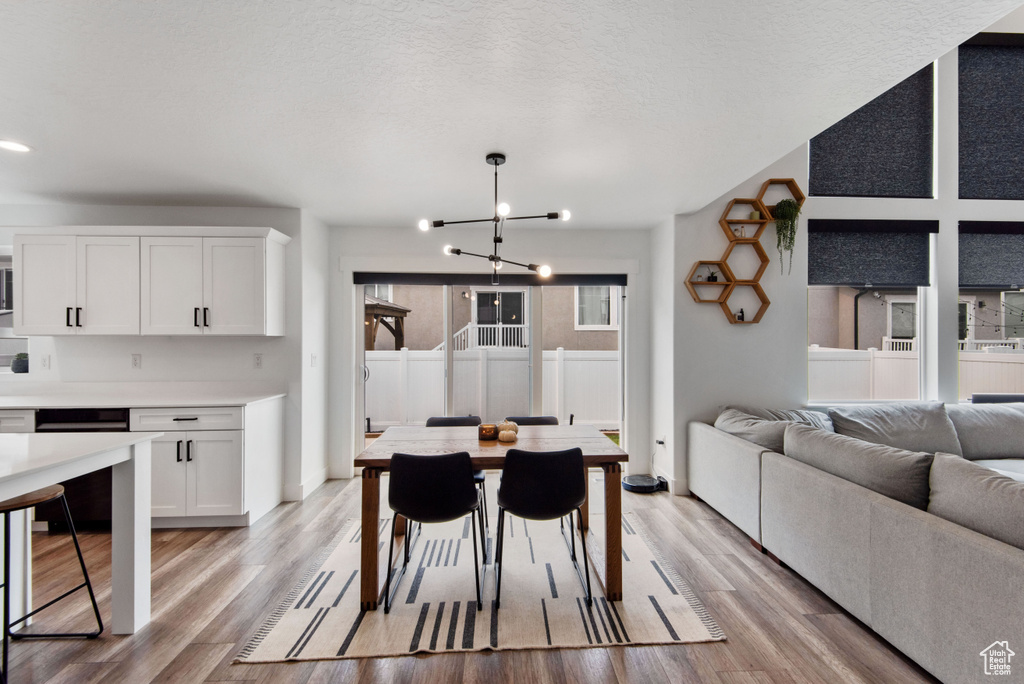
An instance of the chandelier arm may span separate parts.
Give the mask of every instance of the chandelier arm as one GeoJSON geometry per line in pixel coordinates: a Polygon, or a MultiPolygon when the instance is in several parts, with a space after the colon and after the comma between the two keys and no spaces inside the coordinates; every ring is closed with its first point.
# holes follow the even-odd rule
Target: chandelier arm
{"type": "Polygon", "coordinates": [[[490,255],[486,255],[475,253],[469,252],[464,250],[460,250],[458,255],[465,255],[472,256],[489,260],[491,260],[490,255]]]}
{"type": "Polygon", "coordinates": [[[558,219],[558,212],[550,212],[546,214],[526,216],[508,217],[504,220],[511,220],[534,219],[542,218],[545,219],[558,219]]]}
{"type": "Polygon", "coordinates": [[[502,262],[525,268],[532,271],[536,269],[531,264],[527,264],[510,260],[509,259],[501,258],[502,262]]]}
{"type": "Polygon", "coordinates": [[[465,220],[457,221],[444,221],[444,225],[464,224],[468,223],[489,222],[493,222],[494,218],[486,218],[482,219],[465,220]]]}

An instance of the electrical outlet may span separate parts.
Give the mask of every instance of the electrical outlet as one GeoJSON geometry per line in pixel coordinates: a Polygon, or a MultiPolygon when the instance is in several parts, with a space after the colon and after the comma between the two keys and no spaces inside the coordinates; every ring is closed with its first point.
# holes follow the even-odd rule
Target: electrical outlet
{"type": "Polygon", "coordinates": [[[254,353],[254,368],[258,369],[262,369],[263,365],[263,357],[262,353],[254,353]]]}
{"type": "Polygon", "coordinates": [[[42,356],[41,363],[43,369],[50,369],[51,365],[51,356],[47,354],[42,356]]]}
{"type": "Polygon", "coordinates": [[[311,353],[310,362],[311,369],[312,368],[316,368],[317,366],[317,354],[315,353],[311,353]]]}
{"type": "Polygon", "coordinates": [[[142,360],[141,354],[131,354],[131,367],[134,369],[141,369],[142,360]]]}

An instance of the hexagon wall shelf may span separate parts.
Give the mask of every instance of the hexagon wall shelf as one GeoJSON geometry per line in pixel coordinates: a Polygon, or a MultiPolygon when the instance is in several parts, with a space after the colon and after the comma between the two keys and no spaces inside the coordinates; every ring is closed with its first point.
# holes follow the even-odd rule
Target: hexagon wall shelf
{"type": "Polygon", "coordinates": [[[764,204],[765,195],[772,186],[783,186],[790,196],[802,207],[806,198],[794,179],[773,178],[764,182],[756,198],[735,198],[731,200],[719,220],[719,224],[729,243],[720,259],[696,261],[684,283],[696,303],[719,304],[730,324],[755,324],[760,322],[771,302],[759,282],[770,262],[769,257],[760,243],[760,239],[772,217],[773,206],[764,204]],[[760,303],[754,315],[740,320],[732,310],[729,301],[732,296],[749,288],[760,303]],[[752,275],[741,269],[734,255],[752,251],[759,265],[752,275]],[[717,281],[708,282],[702,269],[716,270],[721,278],[717,281]],[[735,259],[730,267],[730,258],[735,259]]]}

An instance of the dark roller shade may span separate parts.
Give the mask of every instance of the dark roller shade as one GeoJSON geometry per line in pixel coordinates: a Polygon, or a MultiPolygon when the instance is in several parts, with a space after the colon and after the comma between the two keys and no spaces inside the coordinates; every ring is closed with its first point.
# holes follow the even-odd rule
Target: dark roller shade
{"type": "MultiPolygon", "coordinates": [[[[447,285],[478,286],[492,285],[490,273],[400,273],[376,272],[355,272],[352,280],[356,284],[447,285]]],[[[507,274],[503,272],[500,276],[500,285],[520,286],[627,286],[627,274],[554,274],[546,278],[529,272],[507,274]]]]}
{"type": "Polygon", "coordinates": [[[1024,46],[1011,44],[1000,45],[998,36],[990,36],[989,44],[978,44],[974,41],[959,48],[959,197],[967,199],[1024,199],[1024,162],[1021,152],[1024,147],[1024,46]]]}
{"type": "Polygon", "coordinates": [[[810,219],[808,223],[808,285],[895,287],[916,287],[929,285],[929,234],[938,231],[938,221],[875,221],[810,219]]]}
{"type": "Polygon", "coordinates": [[[845,196],[931,198],[933,194],[932,182],[933,124],[933,65],[929,65],[812,139],[810,143],[809,192],[815,196],[845,196]]]}
{"type": "Polygon", "coordinates": [[[965,221],[960,223],[959,246],[959,283],[961,288],[1010,289],[1019,289],[1024,286],[1024,222],[973,222],[965,221]]]}

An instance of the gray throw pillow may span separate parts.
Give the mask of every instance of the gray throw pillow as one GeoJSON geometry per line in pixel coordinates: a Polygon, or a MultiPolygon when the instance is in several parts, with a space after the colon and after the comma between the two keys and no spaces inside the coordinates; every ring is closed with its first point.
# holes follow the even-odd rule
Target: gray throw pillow
{"type": "Polygon", "coordinates": [[[767,420],[756,417],[735,409],[727,408],[720,414],[715,423],[716,428],[778,453],[783,453],[785,427],[793,423],[787,421],[767,420]]]}
{"type": "Polygon", "coordinates": [[[876,443],[911,451],[932,453],[941,452],[963,455],[955,427],[946,412],[944,405],[939,402],[886,404],[841,407],[829,409],[829,414],[837,433],[876,443]]]}
{"type": "Polygon", "coordinates": [[[931,496],[927,511],[932,514],[1024,550],[1024,483],[1017,482],[980,465],[956,456],[936,453],[930,476],[931,496]]]}
{"type": "Polygon", "coordinates": [[[909,451],[800,425],[789,425],[785,435],[785,454],[794,459],[872,490],[880,494],[923,510],[927,507],[929,499],[929,473],[933,457],[927,453],[909,451]]]}
{"type": "Polygon", "coordinates": [[[947,413],[956,430],[964,457],[971,460],[988,459],[1019,458],[1024,457],[1024,403],[1008,403],[1006,404],[952,404],[946,407],[947,413]]]}
{"type": "Polygon", "coordinates": [[[732,406],[728,407],[765,420],[788,421],[820,428],[830,432],[834,431],[832,421],[826,413],[820,411],[785,409],[776,409],[753,407],[732,406]]]}

